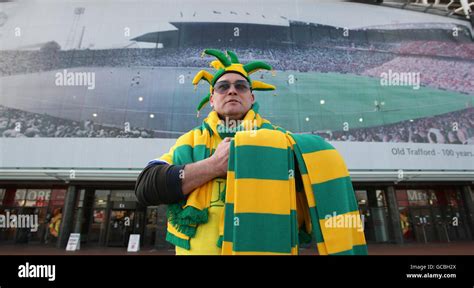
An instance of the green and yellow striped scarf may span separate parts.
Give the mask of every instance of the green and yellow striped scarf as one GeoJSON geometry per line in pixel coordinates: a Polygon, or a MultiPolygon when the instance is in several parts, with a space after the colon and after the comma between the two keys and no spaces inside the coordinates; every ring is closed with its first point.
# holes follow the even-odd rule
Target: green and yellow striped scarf
{"type": "MultiPolygon", "coordinates": [[[[349,174],[341,156],[332,146],[318,136],[291,134],[260,117],[257,103],[243,119],[257,124],[249,132],[248,127],[238,127],[236,133],[222,133],[219,127],[219,118],[215,112],[211,112],[202,125],[179,138],[175,146],[161,158],[171,164],[184,164],[196,162],[209,157],[212,152],[212,142],[230,136],[234,136],[231,145],[225,195],[225,209],[220,222],[220,236],[216,243],[222,250],[222,255],[269,254],[298,254],[299,243],[303,240],[315,240],[319,254],[365,255],[367,251],[362,225],[349,174]],[[304,191],[296,191],[295,178],[301,175],[304,191]],[[296,167],[300,173],[296,174],[296,167]]],[[[212,181],[194,190],[185,202],[168,206],[168,224],[167,241],[182,248],[190,249],[190,239],[195,236],[197,226],[208,222],[207,211],[210,204],[212,181]]]]}

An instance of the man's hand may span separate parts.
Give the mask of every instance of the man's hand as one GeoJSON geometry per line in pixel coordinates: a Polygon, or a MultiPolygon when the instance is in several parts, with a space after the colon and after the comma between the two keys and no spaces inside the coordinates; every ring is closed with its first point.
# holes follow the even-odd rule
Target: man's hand
{"type": "Polygon", "coordinates": [[[215,177],[226,177],[228,165],[229,154],[231,138],[227,137],[222,140],[222,141],[217,147],[215,151],[211,157],[210,158],[213,164],[213,167],[218,175],[215,177]]]}
{"type": "Polygon", "coordinates": [[[200,161],[186,165],[184,170],[182,182],[182,191],[185,196],[198,187],[218,177],[226,177],[228,164],[231,138],[226,137],[222,141],[217,147],[214,153],[210,157],[200,161]]]}

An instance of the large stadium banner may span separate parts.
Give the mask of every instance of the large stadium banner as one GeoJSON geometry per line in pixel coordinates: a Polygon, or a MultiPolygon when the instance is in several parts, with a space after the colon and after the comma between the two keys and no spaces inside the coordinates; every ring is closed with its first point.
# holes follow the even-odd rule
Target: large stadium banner
{"type": "Polygon", "coordinates": [[[108,2],[104,5],[89,1],[3,2],[0,14],[0,138],[32,137],[51,138],[175,138],[199,125],[210,110],[207,106],[197,118],[196,106],[209,89],[204,84],[193,90],[192,78],[199,69],[209,68],[210,57],[201,58],[202,51],[207,48],[235,51],[243,63],[254,60],[263,60],[272,65],[273,71],[257,72],[255,77],[276,86],[278,90],[270,92],[255,92],[261,114],[275,124],[293,132],[316,134],[342,147],[372,147],[368,145],[346,146],[351,144],[372,142],[387,143],[378,150],[381,158],[395,164],[398,159],[435,159],[442,164],[451,159],[458,169],[474,169],[474,45],[469,22],[446,17],[367,4],[309,1],[252,1],[251,5],[228,1],[208,2],[200,0],[198,7],[189,1],[172,1],[108,2]]]}

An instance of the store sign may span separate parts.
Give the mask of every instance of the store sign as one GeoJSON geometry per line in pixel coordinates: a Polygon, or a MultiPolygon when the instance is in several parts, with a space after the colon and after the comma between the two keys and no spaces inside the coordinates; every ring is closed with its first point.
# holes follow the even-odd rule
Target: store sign
{"type": "Polygon", "coordinates": [[[39,207],[43,207],[47,206],[48,202],[45,198],[44,200],[44,197],[38,197],[36,200],[36,205],[34,206],[39,207]]]}
{"type": "Polygon", "coordinates": [[[47,206],[51,197],[51,190],[47,189],[17,189],[15,195],[15,201],[18,203],[15,205],[21,206],[25,205],[25,201],[27,206],[31,206],[42,207],[47,206]]]}
{"type": "Polygon", "coordinates": [[[140,248],[140,234],[131,234],[129,240],[129,242],[127,252],[138,252],[140,248]]]}
{"type": "Polygon", "coordinates": [[[412,202],[421,201],[427,201],[428,199],[428,197],[426,193],[427,192],[415,190],[407,190],[408,200],[412,202]]]}
{"type": "Polygon", "coordinates": [[[26,189],[17,189],[15,195],[15,201],[20,201],[25,199],[26,193],[26,189]]]}
{"type": "Polygon", "coordinates": [[[40,200],[49,201],[50,199],[51,194],[51,190],[33,189],[28,189],[27,192],[27,200],[34,201],[40,200]]]}

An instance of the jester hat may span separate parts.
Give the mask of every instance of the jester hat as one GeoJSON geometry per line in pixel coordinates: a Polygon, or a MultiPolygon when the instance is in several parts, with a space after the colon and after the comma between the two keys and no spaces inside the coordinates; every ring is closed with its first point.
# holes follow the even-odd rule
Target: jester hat
{"type": "Polygon", "coordinates": [[[200,110],[208,103],[215,84],[220,77],[225,74],[230,72],[237,73],[246,78],[249,83],[252,90],[258,90],[263,91],[276,90],[275,86],[259,81],[250,79],[249,75],[261,69],[268,70],[272,70],[271,66],[264,62],[258,61],[253,61],[244,65],[240,63],[236,54],[231,51],[227,51],[227,55],[218,50],[210,49],[203,50],[202,57],[206,54],[216,57],[218,59],[211,62],[209,65],[218,71],[214,75],[205,70],[199,71],[195,76],[192,82],[196,89],[199,82],[204,79],[209,83],[210,87],[209,93],[203,98],[197,107],[197,116],[199,117],[200,110]]]}

